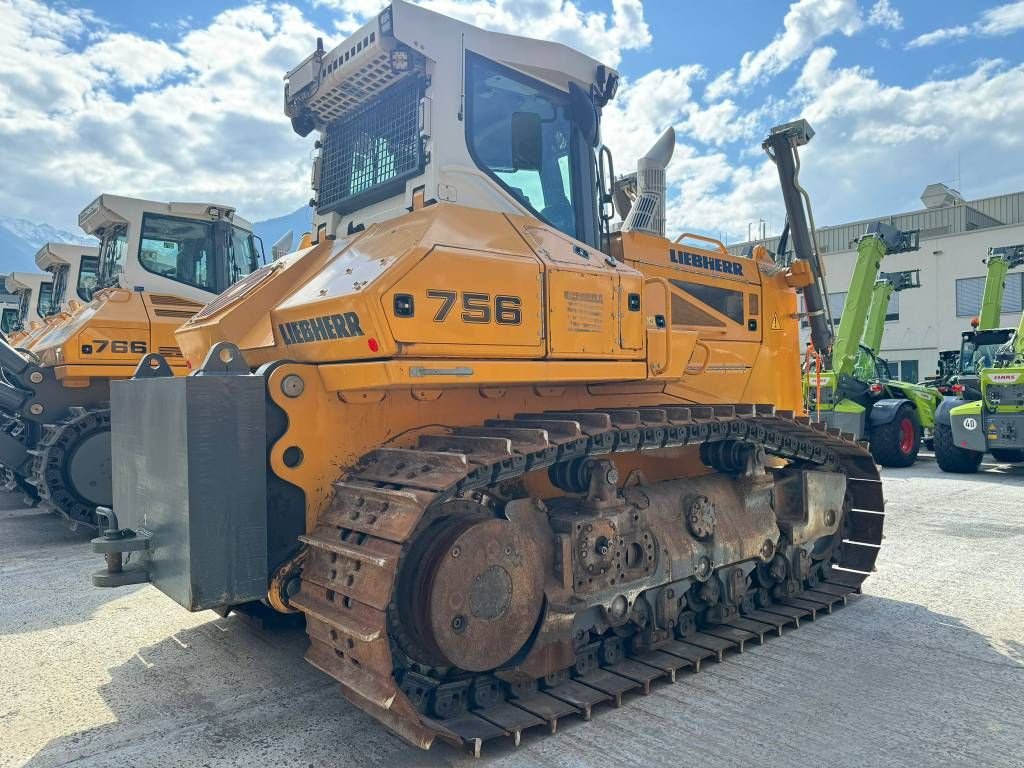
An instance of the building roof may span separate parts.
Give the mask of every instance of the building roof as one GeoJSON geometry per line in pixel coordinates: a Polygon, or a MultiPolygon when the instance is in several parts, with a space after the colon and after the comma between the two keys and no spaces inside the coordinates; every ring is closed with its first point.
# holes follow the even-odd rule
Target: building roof
{"type": "MultiPolygon", "coordinates": [[[[929,185],[922,196],[926,203],[934,203],[937,197],[947,204],[906,213],[878,216],[840,225],[816,228],[818,246],[823,254],[851,250],[856,240],[863,235],[868,224],[879,221],[890,224],[902,230],[920,230],[920,240],[959,234],[992,227],[1024,223],[1024,192],[1011,193],[965,202],[956,191],[942,185],[929,185]]],[[[779,236],[765,239],[728,245],[728,251],[741,256],[752,245],[762,243],[773,252],[778,248],[779,236]]],[[[791,252],[786,252],[784,260],[792,257],[791,252]]]]}

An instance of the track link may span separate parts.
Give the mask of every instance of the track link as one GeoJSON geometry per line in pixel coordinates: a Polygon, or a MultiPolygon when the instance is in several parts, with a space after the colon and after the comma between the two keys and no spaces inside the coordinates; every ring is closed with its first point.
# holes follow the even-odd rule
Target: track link
{"type": "Polygon", "coordinates": [[[452,435],[421,437],[417,449],[380,448],[367,455],[345,479],[335,483],[335,497],[304,541],[306,547],[301,589],[290,602],[305,613],[310,644],[306,660],[340,682],[347,699],[414,744],[427,749],[437,737],[479,755],[484,742],[510,736],[517,745],[523,730],[544,725],[554,732],[560,719],[576,713],[589,720],[593,707],[610,701],[618,706],[627,692],[648,693],[656,680],[674,681],[680,670],[698,671],[706,658],[722,661],[726,655],[828,613],[856,592],[873,567],[882,538],[883,502],[878,470],[865,446],[850,435],[768,405],[680,406],[635,409],[528,414],[478,427],[455,429],[452,435]],[[396,664],[387,624],[400,557],[433,506],[574,458],[717,442],[725,439],[754,443],[773,455],[846,473],[848,504],[841,543],[824,578],[804,582],[802,591],[773,601],[763,592],[727,623],[712,624],[635,654],[617,638],[605,641],[589,655],[599,663],[576,668],[575,676],[538,681],[539,685],[514,686],[483,677],[451,684],[451,717],[424,713],[423,696],[441,696],[442,685],[407,671],[400,683],[393,674],[396,664]]]}

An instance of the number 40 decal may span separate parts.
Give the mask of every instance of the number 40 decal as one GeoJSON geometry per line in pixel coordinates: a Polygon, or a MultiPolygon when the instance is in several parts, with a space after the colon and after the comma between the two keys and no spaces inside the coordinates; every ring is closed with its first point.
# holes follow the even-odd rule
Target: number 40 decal
{"type": "MultiPolygon", "coordinates": [[[[499,295],[492,297],[489,293],[463,292],[461,296],[461,318],[463,322],[485,324],[493,322],[504,325],[518,325],[522,322],[521,298],[513,295],[499,295]]],[[[457,302],[460,295],[456,290],[427,290],[427,297],[442,301],[433,318],[435,322],[444,322],[457,302]]]]}
{"type": "Polygon", "coordinates": [[[92,340],[96,354],[102,353],[109,346],[111,352],[117,354],[145,354],[147,351],[147,343],[142,341],[111,340],[95,339],[92,340]]]}

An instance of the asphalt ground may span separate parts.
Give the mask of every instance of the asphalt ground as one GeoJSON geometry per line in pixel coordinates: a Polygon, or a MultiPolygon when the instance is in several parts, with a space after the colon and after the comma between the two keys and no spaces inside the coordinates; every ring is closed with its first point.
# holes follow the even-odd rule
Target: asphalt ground
{"type": "Polygon", "coordinates": [[[975,476],[943,475],[929,459],[909,469],[883,472],[887,505],[886,536],[875,573],[845,608],[714,664],[673,684],[656,684],[651,696],[629,695],[621,710],[602,705],[589,723],[570,716],[551,738],[543,728],[526,732],[518,750],[508,743],[487,746],[479,761],[443,744],[425,753],[409,746],[343,700],[331,680],[304,662],[305,636],[301,630],[265,631],[234,615],[224,619],[211,612],[190,614],[149,585],[107,590],[94,589],[88,578],[103,562],[88,550],[88,535],[8,494],[0,497],[0,766],[368,766],[372,765],[603,766],[625,765],[694,766],[1005,766],[1024,766],[1024,466],[987,465],[975,476]]]}

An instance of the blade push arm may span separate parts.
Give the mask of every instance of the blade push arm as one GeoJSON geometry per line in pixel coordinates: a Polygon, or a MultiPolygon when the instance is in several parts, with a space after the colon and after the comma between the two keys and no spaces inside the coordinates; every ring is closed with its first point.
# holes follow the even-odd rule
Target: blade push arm
{"type": "Polygon", "coordinates": [[[920,270],[910,270],[893,273],[881,273],[873,288],[870,306],[861,342],[862,346],[867,347],[876,357],[880,351],[888,305],[893,294],[907,289],[920,287],[920,270]]]}
{"type": "Polygon", "coordinates": [[[979,330],[988,330],[999,327],[1004,293],[1006,276],[1009,270],[1024,264],[1024,244],[990,248],[986,259],[987,273],[979,320],[979,330]]]}

